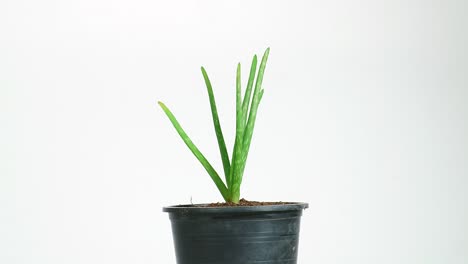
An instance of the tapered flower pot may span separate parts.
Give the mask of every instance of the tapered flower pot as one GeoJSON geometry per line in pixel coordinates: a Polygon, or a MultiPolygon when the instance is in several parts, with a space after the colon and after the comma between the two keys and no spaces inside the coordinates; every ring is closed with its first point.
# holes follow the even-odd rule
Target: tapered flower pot
{"type": "Polygon", "coordinates": [[[305,203],[292,203],[290,204],[261,206],[217,207],[209,207],[205,205],[184,205],[164,207],[163,211],[168,212],[171,221],[176,257],[178,264],[274,264],[297,264],[301,212],[309,205],[305,203]]]}

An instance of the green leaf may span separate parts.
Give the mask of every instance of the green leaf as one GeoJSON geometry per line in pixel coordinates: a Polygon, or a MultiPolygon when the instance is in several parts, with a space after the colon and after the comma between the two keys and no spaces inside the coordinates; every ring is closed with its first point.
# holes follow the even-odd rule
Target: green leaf
{"type": "Polygon", "coordinates": [[[227,188],[215,170],[207,160],[204,156],[194,144],[182,128],[172,113],[162,102],[158,102],[158,103],[166,114],[176,130],[182,139],[191,151],[200,162],[212,179],[221,193],[223,197],[226,201],[230,201],[227,188]]]}
{"type": "Polygon", "coordinates": [[[217,110],[215,99],[211,83],[204,67],[200,67],[204,78],[208,93],[211,109],[212,117],[219,148],[222,161],[227,186],[230,186],[230,161],[225,142],[220,123],[217,110]]]}
{"type": "Polygon", "coordinates": [[[254,55],[251,66],[250,71],[250,73],[243,101],[242,108],[243,116],[242,121],[244,125],[246,124],[247,120],[247,115],[251,98],[253,83],[255,77],[257,61],[257,57],[258,56],[254,55]]]}
{"type": "Polygon", "coordinates": [[[242,177],[239,173],[239,169],[243,166],[241,165],[242,160],[243,136],[245,127],[242,121],[243,114],[242,113],[241,85],[241,67],[239,62],[237,69],[236,80],[236,135],[233,154],[233,157],[231,165],[231,186],[229,186],[231,198],[232,202],[238,203],[240,194],[240,183],[239,179],[242,177]]]}
{"type": "Polygon", "coordinates": [[[239,168],[241,177],[239,180],[240,184],[242,182],[242,178],[243,172],[245,168],[250,146],[251,141],[255,124],[258,107],[260,102],[263,95],[264,90],[261,88],[265,69],[268,58],[269,52],[269,47],[265,52],[262,58],[258,73],[255,87],[254,94],[252,101],[248,120],[243,138],[243,143],[241,168],[239,168]]]}
{"type": "Polygon", "coordinates": [[[201,69],[207,88],[215,131],[221,156],[226,182],[226,186],[215,170],[189,138],[169,109],[161,102],[159,104],[166,114],[185,143],[200,162],[206,170],[221,193],[224,199],[228,202],[238,203],[240,198],[240,188],[253,134],[258,108],[263,97],[264,91],[262,87],[263,77],[270,50],[268,47],[263,56],[257,74],[257,55],[253,57],[246,89],[243,99],[241,93],[241,67],[240,62],[237,66],[236,79],[236,130],[234,146],[231,159],[230,161],[220,124],[214,95],[211,83],[203,66],[201,69]],[[255,80],[255,88],[252,87],[255,80]]]}

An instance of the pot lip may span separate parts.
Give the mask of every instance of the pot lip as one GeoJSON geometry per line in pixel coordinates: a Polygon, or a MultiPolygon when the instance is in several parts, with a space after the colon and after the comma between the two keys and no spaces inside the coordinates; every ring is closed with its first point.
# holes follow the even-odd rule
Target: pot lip
{"type": "Polygon", "coordinates": [[[304,210],[309,207],[308,203],[300,202],[288,202],[287,204],[275,205],[249,206],[241,206],[219,207],[208,207],[207,204],[188,204],[168,206],[162,208],[162,212],[175,213],[235,213],[258,212],[267,212],[290,211],[300,211],[304,210]]]}

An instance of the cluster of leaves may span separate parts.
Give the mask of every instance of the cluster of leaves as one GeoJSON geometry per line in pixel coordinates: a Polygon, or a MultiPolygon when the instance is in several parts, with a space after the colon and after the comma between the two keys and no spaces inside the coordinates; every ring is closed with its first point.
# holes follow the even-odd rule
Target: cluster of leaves
{"type": "Polygon", "coordinates": [[[215,100],[211,83],[203,66],[201,69],[207,88],[210,103],[213,121],[222,161],[225,177],[225,183],[220,177],[218,173],[194,144],[186,133],[182,128],[173,114],[162,102],[158,102],[161,107],[172,123],[181,138],[207,171],[226,202],[238,203],[240,198],[240,188],[252,138],[258,107],[263,95],[262,83],[269,52],[269,47],[264,54],[257,73],[257,55],[253,57],[248,81],[244,96],[242,99],[241,70],[240,62],[237,67],[236,82],[236,129],[233,153],[230,160],[226,147],[219,119],[215,100]]]}

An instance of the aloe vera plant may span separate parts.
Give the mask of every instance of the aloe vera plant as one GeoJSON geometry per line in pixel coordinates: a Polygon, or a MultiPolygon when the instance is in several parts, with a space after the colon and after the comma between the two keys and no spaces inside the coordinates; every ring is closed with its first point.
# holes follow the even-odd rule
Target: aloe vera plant
{"type": "Polygon", "coordinates": [[[240,62],[237,66],[236,79],[236,129],[233,152],[230,160],[227,150],[219,119],[214,95],[211,83],[208,77],[206,70],[201,66],[201,70],[204,78],[208,93],[214,127],[222,161],[225,181],[222,180],[218,173],[191,140],[167,106],[163,102],[158,102],[182,139],[191,151],[200,162],[207,172],[217,187],[226,202],[238,203],[240,198],[240,189],[254,129],[258,108],[264,92],[262,85],[263,77],[269,53],[269,47],[264,53],[257,73],[257,55],[254,56],[251,64],[249,77],[243,98],[242,97],[241,72],[241,67],[240,62]]]}

